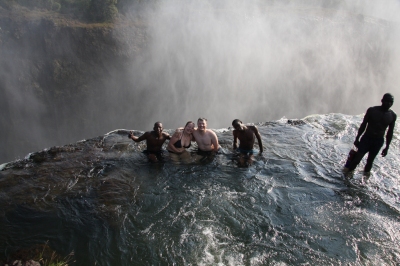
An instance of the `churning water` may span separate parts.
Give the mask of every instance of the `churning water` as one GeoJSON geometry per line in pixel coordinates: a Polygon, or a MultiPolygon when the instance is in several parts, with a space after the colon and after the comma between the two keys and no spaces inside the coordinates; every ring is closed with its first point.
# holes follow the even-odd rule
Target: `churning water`
{"type": "Polygon", "coordinates": [[[20,248],[48,241],[49,246],[64,255],[74,251],[77,265],[298,265],[398,265],[400,261],[399,144],[399,131],[397,126],[388,157],[377,157],[371,175],[361,172],[364,160],[352,175],[345,176],[341,171],[362,117],[337,114],[312,115],[301,120],[291,121],[286,119],[258,124],[265,148],[264,154],[256,156],[253,166],[241,168],[232,159],[232,129],[215,129],[222,147],[220,153],[211,160],[178,165],[167,159],[164,163],[150,164],[143,152],[146,143],[135,143],[127,138],[127,130],[118,130],[100,137],[31,154],[25,159],[2,165],[0,173],[0,247],[3,257],[20,248]]]}

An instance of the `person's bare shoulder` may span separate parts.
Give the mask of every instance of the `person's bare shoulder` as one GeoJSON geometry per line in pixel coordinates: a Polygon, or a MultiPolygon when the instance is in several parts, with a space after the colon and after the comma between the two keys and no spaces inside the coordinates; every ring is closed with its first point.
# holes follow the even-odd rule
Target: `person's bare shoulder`
{"type": "Polygon", "coordinates": [[[176,129],[173,135],[175,137],[179,137],[180,135],[181,130],[177,129],[176,129]]]}
{"type": "Polygon", "coordinates": [[[146,138],[150,136],[151,136],[151,131],[146,131],[142,136],[146,138]]]}
{"type": "Polygon", "coordinates": [[[252,125],[248,125],[250,126],[245,126],[254,133],[257,133],[258,131],[257,127],[252,125]]]}
{"type": "Polygon", "coordinates": [[[210,129],[207,130],[207,131],[209,135],[211,135],[215,137],[217,137],[216,133],[214,131],[210,129]]]}
{"type": "Polygon", "coordinates": [[[198,130],[196,127],[192,132],[193,137],[194,135],[198,135],[198,130]]]}
{"type": "Polygon", "coordinates": [[[397,119],[397,115],[393,110],[389,110],[391,111],[393,115],[395,120],[397,119]]]}
{"type": "Polygon", "coordinates": [[[170,139],[171,137],[168,133],[164,132],[162,134],[165,138],[170,139]]]}

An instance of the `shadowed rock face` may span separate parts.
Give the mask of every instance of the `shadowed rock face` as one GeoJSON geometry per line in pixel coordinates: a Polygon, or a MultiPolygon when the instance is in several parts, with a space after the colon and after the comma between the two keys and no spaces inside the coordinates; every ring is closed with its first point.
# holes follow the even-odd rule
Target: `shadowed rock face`
{"type": "Polygon", "coordinates": [[[102,94],[109,84],[104,84],[100,81],[106,76],[116,73],[122,73],[140,52],[146,40],[144,27],[138,27],[134,23],[125,21],[126,24],[102,25],[83,24],[63,17],[49,17],[39,12],[35,15],[30,12],[24,12],[16,10],[5,10],[0,7],[0,109],[2,113],[0,120],[0,126],[5,129],[0,132],[1,145],[0,162],[11,161],[30,152],[62,143],[68,143],[109,131],[108,122],[96,126],[88,122],[93,115],[99,116],[104,115],[104,111],[96,108],[105,104],[102,94]],[[89,102],[96,103],[89,106],[89,102]],[[80,137],[78,132],[83,133],[80,137]]]}

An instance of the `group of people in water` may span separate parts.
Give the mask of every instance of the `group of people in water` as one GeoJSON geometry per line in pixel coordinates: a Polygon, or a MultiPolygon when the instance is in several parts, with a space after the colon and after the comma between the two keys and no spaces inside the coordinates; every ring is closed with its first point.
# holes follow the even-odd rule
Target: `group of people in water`
{"type": "MultiPolygon", "coordinates": [[[[146,140],[147,144],[147,150],[145,151],[150,161],[155,162],[163,160],[163,151],[162,147],[166,140],[169,140],[167,150],[174,161],[191,162],[193,159],[187,149],[191,147],[191,142],[196,142],[198,148],[194,160],[206,157],[216,153],[219,149],[218,137],[213,131],[207,128],[207,118],[199,118],[197,121],[197,129],[194,122],[190,121],[182,128],[178,128],[172,136],[163,131],[163,127],[161,122],[156,122],[152,131],[146,132],[139,137],[135,136],[131,130],[129,138],[136,142],[146,140]]],[[[354,156],[344,168],[345,172],[352,171],[356,168],[366,153],[369,153],[364,170],[366,172],[370,172],[374,160],[384,143],[385,132],[386,134],[386,145],[381,154],[384,158],[387,154],[392,138],[397,116],[395,112],[390,109],[393,105],[394,99],[393,94],[385,93],[381,101],[381,105],[368,108],[362,123],[359,128],[354,144],[357,150],[354,156]]],[[[233,148],[237,153],[238,163],[242,166],[251,164],[254,153],[255,155],[254,144],[257,138],[259,149],[259,154],[262,154],[263,148],[261,136],[257,127],[250,125],[244,125],[239,119],[235,119],[232,123],[233,129],[233,148]]]]}
{"type": "MultiPolygon", "coordinates": [[[[218,152],[219,148],[218,138],[214,131],[207,128],[207,118],[198,118],[196,128],[194,122],[188,121],[184,127],[176,129],[172,136],[163,131],[163,126],[161,122],[155,122],[153,131],[149,131],[138,137],[131,131],[128,137],[136,142],[146,140],[148,149],[144,151],[151,162],[157,162],[163,160],[163,151],[162,147],[166,140],[169,140],[167,149],[173,161],[181,161],[186,163],[208,157],[218,152]],[[194,157],[187,151],[191,146],[191,142],[196,142],[197,146],[197,151],[194,157]]],[[[251,164],[253,155],[256,152],[253,148],[256,138],[260,148],[259,153],[263,153],[262,139],[257,127],[244,125],[238,118],[232,122],[234,139],[234,148],[238,153],[239,162],[242,164],[251,164]],[[239,139],[239,147],[236,146],[239,139]]]]}

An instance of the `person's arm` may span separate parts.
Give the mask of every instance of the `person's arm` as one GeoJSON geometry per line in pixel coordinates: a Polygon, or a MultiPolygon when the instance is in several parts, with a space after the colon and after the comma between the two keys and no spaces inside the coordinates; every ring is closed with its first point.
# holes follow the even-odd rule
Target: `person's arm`
{"type": "Polygon", "coordinates": [[[211,136],[211,141],[214,148],[213,151],[218,152],[219,148],[219,145],[217,135],[214,133],[216,132],[210,131],[212,133],[211,136]]]}
{"type": "Polygon", "coordinates": [[[196,140],[196,139],[194,135],[196,134],[197,127],[196,129],[195,127],[192,133],[191,140],[193,142],[197,141],[196,140]]]}
{"type": "Polygon", "coordinates": [[[359,143],[359,139],[365,130],[367,126],[369,120],[370,114],[370,109],[368,109],[364,117],[363,121],[360,126],[355,140],[354,143],[354,145],[358,148],[359,143]]]}
{"type": "Polygon", "coordinates": [[[177,129],[173,135],[170,139],[167,147],[168,150],[176,153],[181,153],[182,151],[177,149],[174,145],[174,143],[178,141],[180,137],[180,133],[178,129],[177,129]]]}
{"type": "Polygon", "coordinates": [[[388,151],[393,135],[394,128],[395,126],[395,122],[398,116],[394,115],[395,116],[393,121],[389,126],[386,136],[386,146],[383,150],[381,154],[384,158],[387,155],[388,151]]]}
{"type": "Polygon", "coordinates": [[[166,139],[170,140],[171,138],[171,136],[167,133],[164,132],[162,133],[166,139]]]}
{"type": "Polygon", "coordinates": [[[237,142],[238,138],[237,135],[237,131],[235,130],[233,130],[233,135],[234,139],[233,144],[233,150],[236,150],[237,148],[237,142]]]}
{"type": "Polygon", "coordinates": [[[259,132],[257,127],[255,125],[253,128],[256,138],[257,138],[260,151],[259,153],[260,155],[263,151],[263,148],[261,136],[259,132]]]}
{"type": "Polygon", "coordinates": [[[130,131],[130,133],[128,137],[133,140],[133,141],[138,142],[145,140],[148,138],[149,132],[145,132],[144,134],[139,137],[133,135],[133,131],[130,131]]]}

